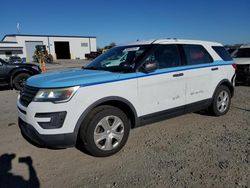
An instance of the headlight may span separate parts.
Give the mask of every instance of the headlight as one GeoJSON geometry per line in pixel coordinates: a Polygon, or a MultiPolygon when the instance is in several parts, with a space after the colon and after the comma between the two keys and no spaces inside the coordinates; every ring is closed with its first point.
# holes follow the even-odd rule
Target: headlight
{"type": "Polygon", "coordinates": [[[75,87],[64,88],[56,89],[40,89],[36,95],[33,101],[38,102],[66,102],[70,100],[79,88],[79,86],[75,86],[75,87]]]}

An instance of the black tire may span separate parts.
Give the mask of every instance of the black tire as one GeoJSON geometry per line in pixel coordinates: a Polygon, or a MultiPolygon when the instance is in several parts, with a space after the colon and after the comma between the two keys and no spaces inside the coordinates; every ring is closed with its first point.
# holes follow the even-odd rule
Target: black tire
{"type": "MultiPolygon", "coordinates": [[[[112,106],[105,105],[97,107],[90,112],[82,123],[81,128],[80,126],[79,138],[80,144],[92,155],[98,157],[106,157],[114,154],[121,150],[126,143],[129,135],[131,124],[130,126],[130,121],[126,114],[121,110],[118,108],[112,106]],[[101,149],[95,141],[94,134],[95,134],[101,120],[111,116],[116,117],[120,120],[121,120],[123,126],[122,128],[122,132],[123,136],[119,142],[119,144],[117,141],[117,146],[116,146],[110,150],[101,149]]],[[[104,128],[102,133],[107,133],[104,128]]],[[[107,141],[108,140],[102,139],[106,141],[103,144],[104,146],[107,141]]],[[[112,142],[113,144],[113,139],[116,141],[115,139],[116,138],[112,138],[112,142]]],[[[111,126],[110,123],[109,126],[111,126]]]]}
{"type": "Polygon", "coordinates": [[[26,81],[31,75],[27,73],[20,73],[16,75],[13,79],[13,85],[15,89],[20,91],[23,88],[26,81]]]}
{"type": "Polygon", "coordinates": [[[231,103],[231,93],[228,87],[223,85],[221,85],[215,92],[211,105],[209,108],[210,115],[211,114],[215,116],[220,116],[226,114],[229,110],[231,103]],[[220,96],[221,92],[222,93],[225,92],[228,96],[228,100],[227,107],[223,108],[223,109],[218,107],[217,103],[221,97],[220,96]]]}

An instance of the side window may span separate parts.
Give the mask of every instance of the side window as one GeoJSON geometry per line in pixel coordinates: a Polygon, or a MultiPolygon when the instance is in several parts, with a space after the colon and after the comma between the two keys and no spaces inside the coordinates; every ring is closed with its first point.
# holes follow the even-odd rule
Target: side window
{"type": "Polygon", "coordinates": [[[219,56],[225,61],[232,61],[232,58],[227,50],[222,46],[214,46],[212,47],[219,56]]]}
{"type": "Polygon", "coordinates": [[[168,44],[170,45],[158,45],[148,56],[144,62],[146,63],[155,62],[158,64],[158,68],[160,69],[174,67],[181,66],[181,61],[178,48],[177,46],[173,44],[168,44]]]}
{"type": "Polygon", "coordinates": [[[213,62],[213,60],[212,58],[203,46],[199,45],[188,45],[184,44],[183,47],[185,55],[187,61],[187,65],[193,65],[200,64],[204,64],[213,62]]]}

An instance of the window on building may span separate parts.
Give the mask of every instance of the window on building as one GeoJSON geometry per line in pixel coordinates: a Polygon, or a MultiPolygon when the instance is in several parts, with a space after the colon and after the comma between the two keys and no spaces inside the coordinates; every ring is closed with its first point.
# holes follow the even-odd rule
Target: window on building
{"type": "Polygon", "coordinates": [[[88,47],[88,43],[81,43],[81,47],[88,47]]]}
{"type": "Polygon", "coordinates": [[[187,63],[189,65],[204,64],[213,62],[213,60],[212,58],[203,46],[199,45],[185,45],[187,44],[183,45],[184,52],[186,57],[187,63]]]}
{"type": "Polygon", "coordinates": [[[12,52],[10,51],[6,51],[5,54],[7,57],[12,56],[12,52]]]}

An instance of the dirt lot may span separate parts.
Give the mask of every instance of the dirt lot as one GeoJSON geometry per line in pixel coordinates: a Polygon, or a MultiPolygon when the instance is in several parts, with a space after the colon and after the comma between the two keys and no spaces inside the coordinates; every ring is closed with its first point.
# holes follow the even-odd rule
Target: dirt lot
{"type": "Polygon", "coordinates": [[[236,93],[233,99],[231,109],[228,114],[222,117],[213,117],[196,113],[186,115],[135,129],[131,133],[127,144],[123,150],[116,155],[106,158],[95,158],[83,153],[75,148],[56,150],[38,148],[31,145],[22,138],[17,123],[16,99],[17,95],[17,91],[0,91],[0,187],[6,187],[7,180],[17,187],[21,187],[30,183],[34,186],[51,187],[250,187],[250,87],[245,87],[241,86],[236,88],[236,93]],[[31,157],[27,159],[18,159],[21,157],[31,157]]]}

